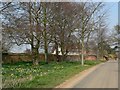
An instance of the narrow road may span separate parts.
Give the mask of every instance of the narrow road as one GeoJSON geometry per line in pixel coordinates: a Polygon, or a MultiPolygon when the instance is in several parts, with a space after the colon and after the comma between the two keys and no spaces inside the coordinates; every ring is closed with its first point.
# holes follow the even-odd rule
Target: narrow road
{"type": "Polygon", "coordinates": [[[74,88],[118,88],[118,62],[116,61],[111,61],[113,60],[109,61],[103,64],[91,73],[89,74],[75,85],[74,88]]]}

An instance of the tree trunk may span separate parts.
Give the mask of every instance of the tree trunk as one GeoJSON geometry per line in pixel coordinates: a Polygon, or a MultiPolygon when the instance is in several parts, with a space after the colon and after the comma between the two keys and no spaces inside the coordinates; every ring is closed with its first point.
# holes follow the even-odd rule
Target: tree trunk
{"type": "Polygon", "coordinates": [[[38,48],[35,48],[34,45],[34,39],[32,27],[32,21],[31,8],[31,3],[29,1],[29,21],[30,25],[31,39],[31,45],[32,55],[32,59],[33,65],[38,65],[38,54],[39,56],[38,48]]]}
{"type": "Polygon", "coordinates": [[[48,49],[46,44],[44,48],[45,48],[45,61],[47,65],[48,63],[48,49]]]}
{"type": "Polygon", "coordinates": [[[38,61],[39,53],[37,48],[32,47],[32,55],[33,65],[38,65],[39,64],[38,61]]]}
{"type": "Polygon", "coordinates": [[[66,50],[64,46],[62,49],[61,47],[62,56],[62,60],[66,60],[67,58],[68,51],[67,48],[66,50]]]}
{"type": "Polygon", "coordinates": [[[62,58],[61,58],[63,62],[66,58],[65,57],[65,52],[64,43],[62,43],[61,48],[62,58]]]}
{"type": "Polygon", "coordinates": [[[60,61],[58,48],[58,43],[56,41],[55,44],[56,56],[57,62],[59,62],[60,61]]]}
{"type": "Polygon", "coordinates": [[[44,17],[44,21],[43,19],[44,27],[44,45],[45,57],[45,61],[47,65],[48,63],[48,43],[46,42],[48,42],[46,29],[47,20],[46,13],[46,3],[44,3],[44,15],[43,13],[44,17]]]}
{"type": "MultiPolygon", "coordinates": [[[[82,48],[81,53],[82,51],[81,55],[81,60],[82,58],[81,63],[83,66],[84,64],[84,24],[82,27],[82,37],[81,38],[82,48]]],[[[83,19],[83,18],[82,17],[82,19],[83,19]]]]}
{"type": "Polygon", "coordinates": [[[61,46],[61,55],[62,53],[61,61],[65,60],[64,59],[64,53],[62,45],[61,46]]]}
{"type": "Polygon", "coordinates": [[[82,51],[81,56],[81,64],[84,65],[84,46],[82,44],[82,49],[81,53],[82,51]]]}

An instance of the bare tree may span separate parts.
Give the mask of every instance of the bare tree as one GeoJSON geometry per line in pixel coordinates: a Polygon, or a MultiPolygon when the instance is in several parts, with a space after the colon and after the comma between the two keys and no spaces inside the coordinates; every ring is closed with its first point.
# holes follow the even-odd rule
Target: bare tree
{"type": "Polygon", "coordinates": [[[89,29],[89,25],[91,21],[93,15],[100,10],[103,5],[103,3],[99,2],[100,3],[86,2],[81,2],[83,3],[79,3],[79,8],[80,14],[79,18],[80,16],[79,20],[81,21],[79,28],[78,26],[78,39],[79,39],[81,43],[80,43],[82,48],[81,51],[81,60],[82,58],[81,62],[83,66],[84,64],[84,58],[85,48],[85,44],[86,36],[88,36],[91,31],[91,29],[89,29]],[[90,8],[92,9],[89,9],[90,8]]]}
{"type": "Polygon", "coordinates": [[[54,42],[56,50],[56,54],[57,54],[56,56],[58,57],[58,45],[61,49],[62,56],[62,60],[66,60],[65,59],[69,51],[68,47],[67,47],[70,42],[71,42],[70,40],[71,36],[75,30],[76,24],[75,20],[76,21],[75,17],[76,13],[76,8],[75,4],[74,4],[67,2],[62,2],[60,3],[55,3],[51,4],[54,5],[50,8],[52,8],[52,12],[51,12],[53,16],[51,17],[54,19],[51,19],[53,23],[50,23],[50,26],[52,30],[51,29],[52,33],[51,32],[52,36],[52,41],[54,42]],[[74,13],[71,13],[72,12],[74,13]]]}
{"type": "Polygon", "coordinates": [[[32,56],[33,62],[34,65],[38,65],[38,57],[39,53],[38,49],[39,50],[41,34],[40,21],[41,20],[39,15],[41,7],[40,9],[40,3],[34,3],[28,2],[30,3],[17,3],[17,6],[16,4],[15,6],[16,3],[12,3],[15,5],[14,7],[10,8],[8,8],[7,12],[4,13],[5,20],[9,21],[8,22],[8,23],[4,21],[4,25],[3,26],[4,30],[10,31],[9,32],[9,37],[13,38],[12,39],[12,43],[17,44],[19,46],[23,44],[27,44],[31,45],[32,56]]]}
{"type": "Polygon", "coordinates": [[[0,5],[0,13],[4,12],[4,10],[12,6],[11,3],[12,2],[7,2],[5,3],[1,2],[0,5]]]}
{"type": "MultiPolygon", "coordinates": [[[[9,32],[8,36],[12,39],[11,42],[20,46],[20,45],[25,44],[29,44],[31,47],[32,56],[32,60],[34,65],[38,65],[39,59],[39,48],[43,47],[45,56],[45,61],[47,64],[49,60],[48,58],[49,50],[48,52],[49,46],[49,45],[53,45],[53,48],[55,45],[56,52],[56,56],[58,59],[57,61],[59,61],[58,52],[58,47],[62,48],[61,49],[62,55],[62,60],[65,60],[69,51],[70,51],[70,45],[72,45],[77,42],[79,45],[81,52],[82,61],[82,65],[84,65],[84,59],[85,45],[86,41],[88,43],[90,39],[89,39],[92,34],[93,30],[94,27],[98,29],[99,28],[95,27],[96,23],[98,23],[96,13],[101,10],[102,6],[103,8],[103,3],[83,2],[78,3],[64,2],[59,3],[55,2],[56,3],[42,2],[43,3],[37,2],[31,2],[27,3],[23,2],[19,3],[13,2],[15,3],[11,3],[12,7],[7,7],[9,8],[4,9],[2,23],[3,21],[3,27],[5,32],[9,32]],[[76,41],[72,38],[74,35],[77,39],[76,41]]],[[[101,15],[102,18],[102,14],[98,14],[101,15]]]]}

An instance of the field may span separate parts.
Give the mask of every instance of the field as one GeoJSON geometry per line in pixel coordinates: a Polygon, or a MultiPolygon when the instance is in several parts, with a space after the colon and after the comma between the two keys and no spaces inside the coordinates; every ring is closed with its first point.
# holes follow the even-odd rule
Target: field
{"type": "Polygon", "coordinates": [[[30,62],[21,62],[14,64],[3,64],[2,67],[2,87],[5,88],[52,88],[58,85],[71,77],[76,74],[95,65],[100,63],[100,61],[85,61],[85,65],[83,66],[80,65],[80,62],[70,62],[62,61],[64,62],[55,63],[57,62],[52,62],[48,64],[46,64],[43,62],[42,62],[37,66],[32,66],[32,63],[30,62]]]}

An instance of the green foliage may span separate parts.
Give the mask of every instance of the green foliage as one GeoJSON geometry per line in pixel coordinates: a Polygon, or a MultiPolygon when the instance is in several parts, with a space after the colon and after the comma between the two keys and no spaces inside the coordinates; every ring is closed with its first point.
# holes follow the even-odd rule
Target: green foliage
{"type": "Polygon", "coordinates": [[[88,65],[95,65],[100,63],[102,61],[89,61],[85,60],[85,64],[88,65]]]}
{"type": "Polygon", "coordinates": [[[18,88],[48,88],[46,87],[50,88],[54,87],[59,84],[63,82],[67,79],[81,71],[82,71],[90,67],[99,63],[98,61],[85,61],[85,65],[83,66],[80,65],[80,62],[67,62],[63,61],[65,62],[58,62],[60,63],[52,62],[48,64],[45,64],[45,62],[40,63],[39,66],[32,66],[32,62],[27,63],[23,62],[21,62],[14,64],[4,64],[2,68],[2,74],[3,88],[9,87],[10,88],[15,88],[13,87],[18,88]]]}

